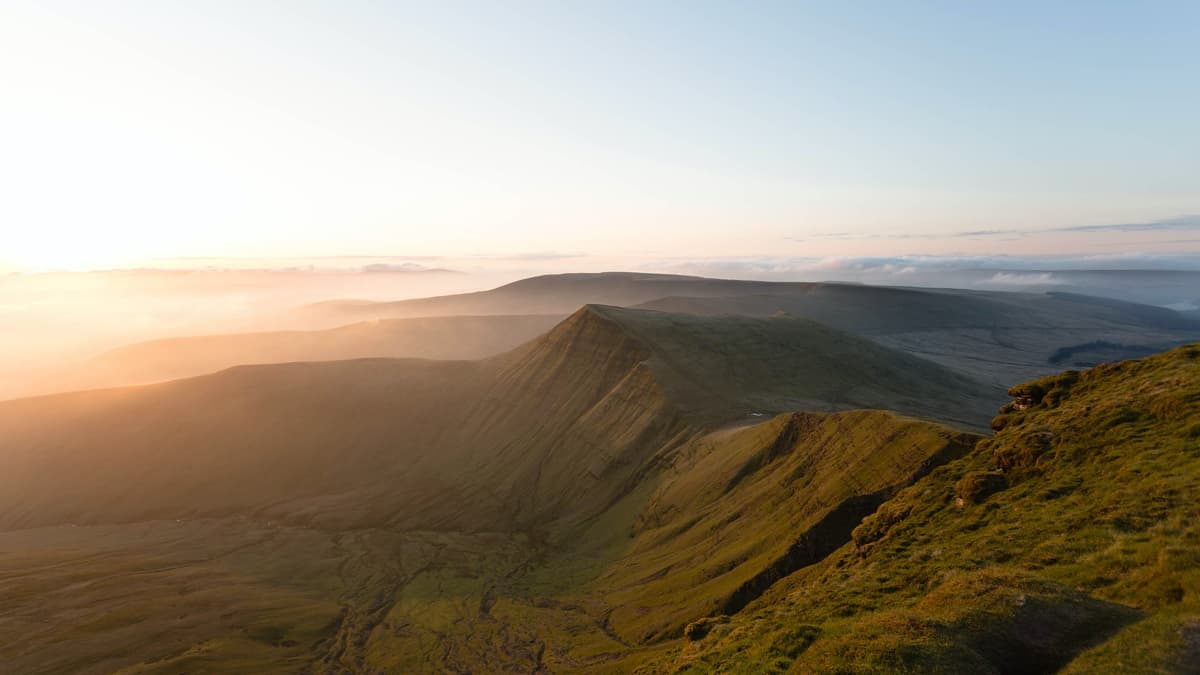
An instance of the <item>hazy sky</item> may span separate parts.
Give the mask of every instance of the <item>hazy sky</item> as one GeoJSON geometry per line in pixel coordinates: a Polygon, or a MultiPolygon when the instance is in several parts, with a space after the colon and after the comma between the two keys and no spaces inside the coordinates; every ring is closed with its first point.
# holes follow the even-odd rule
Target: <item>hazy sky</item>
{"type": "Polygon", "coordinates": [[[170,256],[479,255],[827,256],[1115,253],[1200,249],[1200,2],[680,3],[554,2],[69,2],[0,0],[0,267],[121,266],[170,256]]]}

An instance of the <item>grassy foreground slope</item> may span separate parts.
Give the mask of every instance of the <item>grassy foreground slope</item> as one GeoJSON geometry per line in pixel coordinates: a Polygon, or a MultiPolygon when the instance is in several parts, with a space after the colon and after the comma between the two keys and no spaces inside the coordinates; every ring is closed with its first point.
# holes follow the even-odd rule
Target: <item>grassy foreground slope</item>
{"type": "Polygon", "coordinates": [[[715,621],[715,628],[648,670],[761,672],[765,664],[775,671],[820,672],[1195,672],[1200,645],[1200,388],[1200,346],[1187,346],[1153,357],[1049,377],[1012,389],[1016,399],[994,422],[999,431],[964,457],[941,467],[885,503],[853,531],[853,540],[818,564],[796,571],[732,619],[715,621]]]}
{"type": "Polygon", "coordinates": [[[152,521],[119,525],[64,526],[0,532],[0,661],[22,673],[348,672],[625,672],[677,643],[686,626],[718,608],[747,602],[784,568],[845,542],[862,513],[933,467],[970,449],[975,436],[878,411],[786,415],[751,426],[705,434],[661,454],[628,494],[556,542],[535,541],[524,533],[399,531],[392,528],[317,529],[249,517],[152,521]]]}

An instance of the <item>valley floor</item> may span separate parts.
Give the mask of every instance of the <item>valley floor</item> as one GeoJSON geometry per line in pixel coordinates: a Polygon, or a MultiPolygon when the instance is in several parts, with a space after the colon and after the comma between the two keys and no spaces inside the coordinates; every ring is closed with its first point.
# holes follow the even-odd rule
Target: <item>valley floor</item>
{"type": "Polygon", "coordinates": [[[538,564],[539,550],[522,537],[368,530],[328,532],[239,519],[191,521],[161,521],[115,526],[62,526],[0,533],[0,658],[7,672],[37,673],[342,672],[528,672],[602,666],[638,651],[607,630],[604,613],[595,607],[533,595],[526,574],[538,564]]]}

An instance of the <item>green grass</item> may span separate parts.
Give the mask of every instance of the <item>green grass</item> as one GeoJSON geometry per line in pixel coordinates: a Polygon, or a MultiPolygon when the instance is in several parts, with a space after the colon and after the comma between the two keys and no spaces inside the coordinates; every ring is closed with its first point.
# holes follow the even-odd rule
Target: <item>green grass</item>
{"type": "MultiPolygon", "coordinates": [[[[308,503],[301,525],[337,523],[329,531],[265,521],[294,508],[287,466],[268,465],[273,482],[244,484],[245,494],[280,490],[263,517],[46,528],[0,534],[0,632],[23,639],[0,641],[0,660],[24,672],[252,672],[287,671],[656,672],[1028,672],[1170,671],[1195,660],[1200,608],[1200,347],[1181,348],[1156,357],[1042,379],[1013,389],[989,439],[880,410],[787,414],[752,425],[700,432],[688,398],[678,392],[712,365],[684,362],[686,354],[710,354],[726,339],[713,326],[746,335],[744,347],[771,347],[801,335],[825,345],[831,339],[789,319],[716,322],[593,308],[520,353],[466,370],[489,373],[489,392],[440,443],[470,439],[461,452],[476,462],[450,492],[434,481],[381,482],[379,491],[308,503]],[[334,519],[330,510],[359,508],[376,517],[334,519]]],[[[417,364],[397,371],[384,393],[437,388],[439,368],[417,364]]],[[[723,374],[730,401],[753,402],[740,387],[764,366],[735,360],[748,370],[723,374]]],[[[282,385],[304,384],[322,368],[270,368],[282,385]]],[[[782,369],[788,378],[829,366],[797,364],[782,369]]],[[[360,456],[368,474],[383,458],[360,456]]],[[[132,418],[143,408],[115,400],[132,418]]],[[[298,438],[316,453],[322,438],[298,438]]],[[[384,365],[358,362],[356,373],[384,365]]]]}
{"type": "Polygon", "coordinates": [[[1065,666],[1073,672],[1134,672],[1165,672],[1177,669],[1196,644],[1184,628],[1200,620],[1200,464],[1200,448],[1190,430],[1200,413],[1200,348],[1192,346],[1147,359],[1044,379],[1012,390],[1028,407],[1009,407],[1003,428],[965,457],[942,467],[899,494],[856,528],[853,541],[820,564],[792,574],[734,620],[730,632],[697,642],[674,657],[674,667],[719,671],[773,640],[794,625],[817,625],[822,635],[789,666],[797,672],[998,672],[1022,657],[1033,659],[1026,670],[1046,671],[1065,666]]]}

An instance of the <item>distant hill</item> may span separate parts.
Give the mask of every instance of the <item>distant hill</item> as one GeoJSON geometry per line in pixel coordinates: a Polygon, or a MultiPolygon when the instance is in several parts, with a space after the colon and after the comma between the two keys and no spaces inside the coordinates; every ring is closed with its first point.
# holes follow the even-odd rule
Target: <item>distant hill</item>
{"type": "Polygon", "coordinates": [[[1044,275],[1048,282],[1025,290],[1048,291],[1061,291],[1109,298],[1153,305],[1168,306],[1193,299],[1195,295],[1194,289],[1200,286],[1200,270],[1094,269],[1090,270],[975,270],[983,284],[1002,285],[1006,277],[1027,283],[1033,278],[1044,275]]]}
{"type": "Polygon", "coordinates": [[[341,321],[416,316],[511,314],[546,314],[569,313],[586,304],[600,304],[627,306],[674,294],[727,294],[730,287],[747,290],[777,286],[769,282],[734,281],[675,275],[619,272],[544,275],[520,280],[486,291],[389,302],[375,302],[356,300],[340,300],[318,303],[302,308],[302,312],[313,317],[332,318],[341,321]]]}
{"type": "Polygon", "coordinates": [[[39,385],[44,389],[65,390],[149,383],[210,373],[237,365],[372,358],[478,359],[508,351],[546,331],[562,320],[563,316],[526,315],[518,316],[494,315],[414,318],[368,321],[326,330],[241,333],[170,338],[137,343],[109,351],[57,378],[39,385]]]}
{"type": "Polygon", "coordinates": [[[740,314],[758,316],[785,314],[808,317],[839,329],[867,337],[879,343],[951,366],[997,385],[1007,386],[1076,363],[1085,367],[1104,361],[1139,357],[1200,338],[1200,326],[1193,318],[1165,308],[1060,292],[1038,294],[967,291],[952,289],[917,289],[825,284],[804,289],[742,296],[663,298],[638,305],[645,308],[702,315],[740,314]],[[1060,355],[1067,352],[1077,357],[1065,365],[1060,355]]]}
{"type": "Polygon", "coordinates": [[[388,303],[351,300],[322,303],[305,308],[294,318],[299,324],[339,325],[335,328],[178,337],[131,344],[89,360],[0,382],[0,398],[163,381],[214,372],[235,365],[380,357],[397,358],[474,359],[501,353],[548,330],[560,319],[586,304],[626,306],[705,316],[734,315],[758,317],[785,315],[807,318],[906,352],[933,360],[1002,387],[1067,366],[1086,367],[1109,361],[1138,357],[1200,338],[1200,318],[1164,308],[1062,292],[1014,293],[881,287],[856,284],[737,281],[668,275],[605,273],[533,277],[489,291],[388,303]],[[509,312],[553,312],[549,314],[505,314],[509,312]]]}
{"type": "Polygon", "coordinates": [[[763,317],[781,313],[807,318],[967,372],[1002,387],[1055,371],[1061,365],[1050,360],[1059,350],[1077,348],[1082,363],[1091,358],[1080,346],[1099,341],[1137,346],[1118,357],[1133,357],[1200,339],[1200,322],[1166,308],[1060,292],[1033,293],[880,287],[859,284],[743,281],[656,274],[604,273],[554,275],[529,278],[488,291],[397,302],[334,302],[308,306],[301,313],[309,320],[336,322],[403,316],[510,313],[567,313],[584,304],[604,304],[710,316],[725,314],[763,317]]]}
{"type": "Polygon", "coordinates": [[[844,283],[778,282],[719,279],[678,275],[608,272],[547,275],[528,278],[486,291],[391,302],[339,300],[305,306],[302,313],[341,320],[366,320],[412,316],[515,314],[566,314],[585,304],[623,306],[644,305],[648,308],[682,312],[689,302],[698,314],[769,314],[790,307],[812,313],[811,318],[855,330],[894,330],[1002,323],[1023,315],[1022,307],[1031,300],[1050,310],[1059,306],[1074,307],[1071,318],[1086,316],[1149,328],[1171,329],[1196,327],[1171,309],[1062,292],[1016,293],[951,289],[903,288],[844,283]],[[1084,303],[1092,305],[1092,314],[1081,312],[1084,303]]]}

